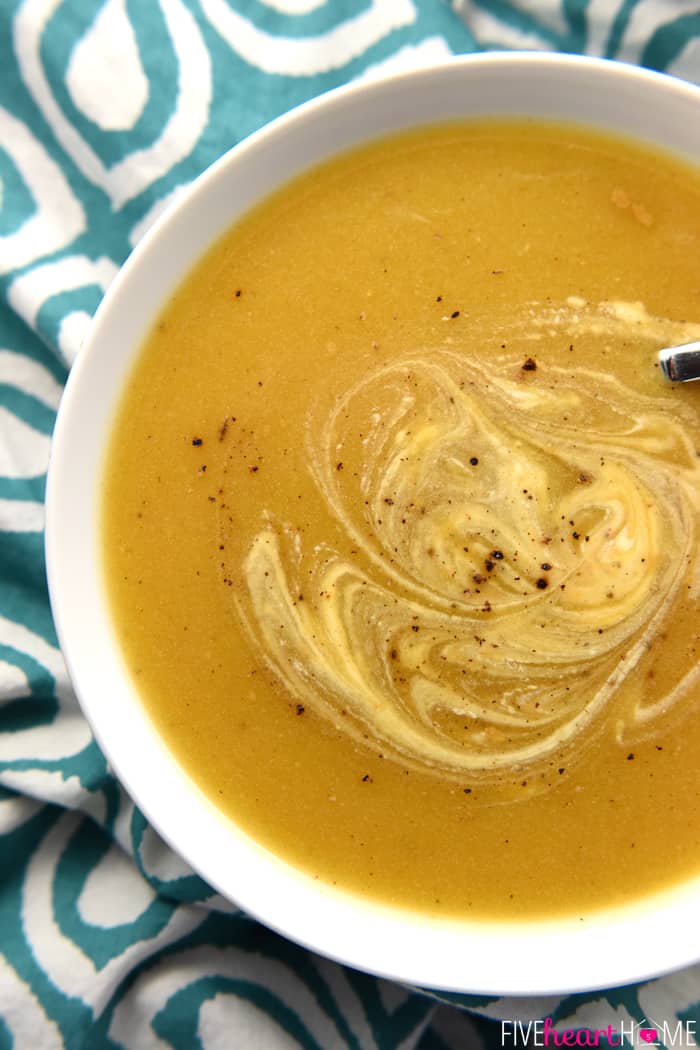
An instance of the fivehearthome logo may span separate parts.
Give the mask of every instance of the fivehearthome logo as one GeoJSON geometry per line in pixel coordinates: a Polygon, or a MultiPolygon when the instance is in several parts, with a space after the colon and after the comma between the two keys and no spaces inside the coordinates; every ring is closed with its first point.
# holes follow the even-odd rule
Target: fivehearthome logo
{"type": "Polygon", "coordinates": [[[577,1027],[573,1028],[556,1027],[552,1017],[547,1017],[542,1020],[533,1021],[501,1020],[501,1045],[505,1048],[549,1048],[572,1047],[622,1047],[688,1047],[697,1048],[695,1020],[663,1022],[647,1019],[642,1021],[622,1020],[615,1025],[609,1024],[604,1028],[577,1027]]]}

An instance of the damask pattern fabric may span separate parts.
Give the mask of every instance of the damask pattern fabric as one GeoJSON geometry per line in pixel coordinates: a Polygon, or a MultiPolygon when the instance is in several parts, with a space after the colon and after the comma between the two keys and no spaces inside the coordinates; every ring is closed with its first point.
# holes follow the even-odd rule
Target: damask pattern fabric
{"type": "Polygon", "coordinates": [[[454,0],[452,7],[444,0],[0,0],[0,1050],[167,1050],[258,1048],[262,1050],[444,1050],[501,1045],[500,1018],[533,1021],[550,1015],[560,1028],[637,1028],[648,1020],[700,1022],[700,967],[630,988],[548,1000],[504,1000],[441,996],[391,985],[323,960],[273,934],[218,897],[161,842],[109,772],[76,703],[58,648],[48,602],[43,560],[44,486],[52,431],[63,385],[100,299],[129,251],[177,193],[221,153],[272,118],[308,98],[352,80],[484,49],[539,49],[593,54],[642,64],[700,83],[700,3],[682,0],[454,0]]]}

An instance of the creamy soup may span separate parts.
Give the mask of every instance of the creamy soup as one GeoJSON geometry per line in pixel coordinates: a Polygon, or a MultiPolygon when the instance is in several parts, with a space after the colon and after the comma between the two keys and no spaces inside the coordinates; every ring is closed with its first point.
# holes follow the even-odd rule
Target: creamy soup
{"type": "Polygon", "coordinates": [[[240,827],[295,866],[339,887],[430,914],[514,918],[582,912],[645,895],[700,870],[698,647],[700,458],[700,386],[666,383],[655,360],[659,348],[700,336],[700,176],[668,158],[582,129],[525,122],[481,122],[410,133],[352,152],[294,181],[236,225],[210,250],[166,306],[135,367],[116,420],[106,471],[103,534],[108,587],[121,644],[145,707],[186,771],[240,827]]]}

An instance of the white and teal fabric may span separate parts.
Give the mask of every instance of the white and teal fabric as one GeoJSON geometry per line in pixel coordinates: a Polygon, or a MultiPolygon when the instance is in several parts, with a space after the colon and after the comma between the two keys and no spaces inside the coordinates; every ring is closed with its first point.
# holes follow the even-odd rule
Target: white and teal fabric
{"type": "Polygon", "coordinates": [[[147,1050],[233,1048],[269,1050],[451,1050],[501,1046],[500,1018],[528,1020],[552,1016],[560,1028],[601,1028],[653,1019],[700,1023],[700,967],[636,987],[546,1001],[511,1001],[428,996],[344,969],[282,940],[217,897],[163,845],[114,780],[77,707],[58,648],[47,599],[42,546],[44,482],[52,430],[63,384],[99,300],[128,252],[180,188],[225,150],[270,119],[305,99],[357,77],[481,49],[537,49],[582,52],[633,61],[700,82],[700,2],[689,0],[453,0],[302,0],[0,0],[0,1050],[147,1050]]]}

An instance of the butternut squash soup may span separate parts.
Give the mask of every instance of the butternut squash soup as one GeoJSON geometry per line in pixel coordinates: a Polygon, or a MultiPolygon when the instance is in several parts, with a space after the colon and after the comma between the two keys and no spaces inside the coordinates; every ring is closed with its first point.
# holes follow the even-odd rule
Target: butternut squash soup
{"type": "Polygon", "coordinates": [[[302,870],[341,888],[428,914],[512,918],[576,914],[642,897],[700,871],[700,730],[698,653],[700,460],[700,386],[666,383],[655,360],[659,349],[700,335],[700,175],[667,156],[584,129],[536,122],[481,121],[412,132],[355,150],[297,179],[224,234],[169,301],[141,353],[118,412],[108,457],[103,507],[104,559],[116,628],[142,701],[177,759],[211,799],[257,841],[302,870]]]}

